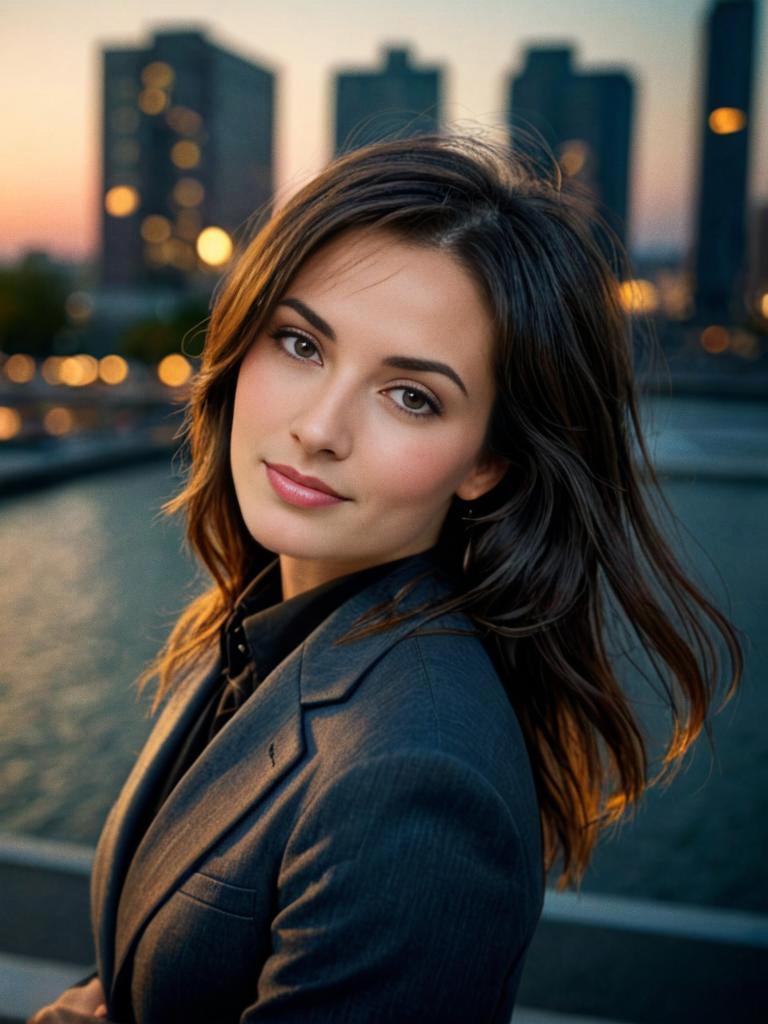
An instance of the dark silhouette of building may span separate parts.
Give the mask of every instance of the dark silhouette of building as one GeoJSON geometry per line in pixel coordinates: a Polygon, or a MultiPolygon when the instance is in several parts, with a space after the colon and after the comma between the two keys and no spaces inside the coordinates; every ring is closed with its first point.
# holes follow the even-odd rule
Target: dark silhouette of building
{"type": "Polygon", "coordinates": [[[757,316],[763,325],[768,325],[768,202],[763,201],[755,204],[752,210],[748,243],[747,296],[747,305],[750,313],[757,316]]]}
{"type": "Polygon", "coordinates": [[[539,133],[558,160],[563,173],[581,183],[593,199],[596,207],[625,245],[627,232],[634,88],[631,78],[623,70],[576,71],[573,66],[573,48],[568,46],[531,47],[526,50],[523,71],[510,79],[507,106],[511,146],[545,161],[547,152],[530,129],[539,133]]]}
{"type": "Polygon", "coordinates": [[[711,7],[706,21],[704,45],[705,61],[701,118],[701,142],[694,253],[695,315],[697,320],[740,321],[744,315],[747,244],[748,168],[751,122],[755,14],[753,0],[722,0],[711,7]]]}
{"type": "Polygon", "coordinates": [[[439,130],[441,119],[442,70],[438,67],[413,67],[408,48],[383,48],[384,68],[380,71],[348,70],[337,73],[335,77],[335,130],[334,155],[360,147],[368,143],[391,137],[409,137],[439,130]]]}
{"type": "Polygon", "coordinates": [[[148,46],[135,48],[108,48],[103,50],[101,237],[101,285],[111,286],[181,285],[202,268],[223,263],[229,239],[257,209],[265,212],[273,194],[274,74],[214,44],[199,30],[157,31],[148,46]]]}

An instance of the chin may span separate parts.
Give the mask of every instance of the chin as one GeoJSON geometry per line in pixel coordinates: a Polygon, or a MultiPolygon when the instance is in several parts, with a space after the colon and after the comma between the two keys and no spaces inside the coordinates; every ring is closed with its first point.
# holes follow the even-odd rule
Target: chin
{"type": "Polygon", "coordinates": [[[349,553],[349,535],[341,533],[336,525],[330,523],[310,522],[309,516],[302,517],[299,508],[294,518],[289,510],[284,513],[273,508],[269,510],[261,509],[243,517],[249,533],[256,542],[268,551],[299,559],[333,559],[346,558],[349,553]]]}

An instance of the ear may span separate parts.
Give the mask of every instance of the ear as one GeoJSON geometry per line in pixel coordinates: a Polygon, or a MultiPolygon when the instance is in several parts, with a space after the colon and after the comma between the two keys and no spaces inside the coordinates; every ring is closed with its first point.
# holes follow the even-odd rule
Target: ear
{"type": "Polygon", "coordinates": [[[494,488],[504,475],[510,465],[510,461],[502,456],[493,454],[482,460],[468,473],[455,492],[456,496],[462,500],[469,501],[476,500],[494,488]]]}

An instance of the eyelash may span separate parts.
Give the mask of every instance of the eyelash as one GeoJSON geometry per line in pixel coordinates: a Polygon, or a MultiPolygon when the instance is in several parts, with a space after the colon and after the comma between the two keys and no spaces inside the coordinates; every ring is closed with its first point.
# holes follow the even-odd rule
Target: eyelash
{"type": "MultiPolygon", "coordinates": [[[[416,387],[402,385],[394,387],[388,390],[400,390],[409,391],[425,399],[432,413],[423,413],[415,412],[395,403],[395,407],[401,412],[413,418],[425,420],[442,414],[442,406],[426,392],[416,387]]],[[[282,344],[282,339],[286,337],[300,338],[312,344],[319,353],[320,349],[311,337],[296,329],[281,328],[267,334],[274,341],[275,347],[288,358],[298,361],[310,362],[310,360],[290,353],[282,344]]]]}

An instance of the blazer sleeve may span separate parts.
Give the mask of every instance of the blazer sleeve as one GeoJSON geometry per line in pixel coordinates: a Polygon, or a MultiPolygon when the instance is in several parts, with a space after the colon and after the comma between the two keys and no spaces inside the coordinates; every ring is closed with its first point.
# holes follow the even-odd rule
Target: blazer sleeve
{"type": "Polygon", "coordinates": [[[89,983],[93,978],[98,977],[98,972],[97,965],[95,964],[91,967],[91,972],[86,976],[77,981],[72,983],[69,987],[83,987],[89,983]]]}
{"type": "Polygon", "coordinates": [[[324,787],[297,820],[285,850],[278,882],[277,909],[272,921],[272,950],[258,979],[257,1000],[243,1011],[239,1024],[322,1024],[384,1020],[425,1024],[467,1024],[491,1021],[506,979],[524,953],[536,924],[536,900],[525,850],[508,805],[485,777],[457,758],[439,751],[417,750],[381,756],[349,766],[324,787]]]}

